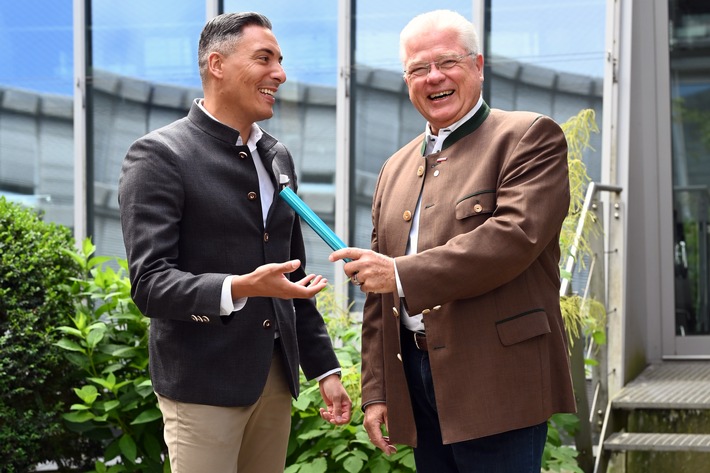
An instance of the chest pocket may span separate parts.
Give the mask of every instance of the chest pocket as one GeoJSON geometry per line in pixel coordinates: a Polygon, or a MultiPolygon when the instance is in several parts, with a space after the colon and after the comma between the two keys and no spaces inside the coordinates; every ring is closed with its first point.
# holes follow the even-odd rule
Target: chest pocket
{"type": "Polygon", "coordinates": [[[496,195],[494,190],[482,190],[474,193],[459,200],[455,207],[455,215],[457,220],[461,220],[473,216],[480,215],[484,215],[488,216],[494,212],[496,205],[496,195]]]}

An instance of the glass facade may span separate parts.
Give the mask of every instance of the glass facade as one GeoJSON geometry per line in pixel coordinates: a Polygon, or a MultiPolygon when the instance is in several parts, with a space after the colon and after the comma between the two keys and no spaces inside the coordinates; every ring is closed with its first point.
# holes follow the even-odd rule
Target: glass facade
{"type": "Polygon", "coordinates": [[[672,109],[672,156],[674,203],[673,212],[674,220],[675,304],[676,314],[675,327],[677,336],[710,335],[710,329],[710,169],[710,60],[710,5],[705,2],[696,2],[685,0],[671,0],[669,4],[671,25],[670,36],[670,69],[672,109]]]}
{"type": "MultiPolygon", "coordinates": [[[[301,196],[332,227],[336,217],[336,109],[349,99],[350,123],[347,131],[350,161],[350,235],[342,235],[351,245],[370,246],[370,203],[379,167],[393,152],[423,131],[424,122],[409,101],[398,53],[399,30],[415,15],[435,7],[422,0],[396,0],[391,2],[319,0],[305,3],[287,1],[223,0],[224,11],[257,10],[269,16],[283,52],[287,81],[279,90],[274,117],[261,125],[289,147],[296,162],[301,196]],[[350,74],[346,99],[336,95],[341,78],[338,68],[339,14],[350,18],[350,74]],[[338,10],[343,5],[351,5],[351,12],[338,10]]],[[[208,9],[205,3],[180,0],[129,0],[119,3],[87,1],[89,67],[87,71],[87,178],[90,183],[89,229],[100,254],[124,256],[116,193],[121,162],[130,143],[144,133],[184,116],[193,98],[201,96],[196,57],[197,42],[208,9]]],[[[3,42],[0,66],[0,193],[44,209],[47,219],[72,227],[74,198],[73,77],[73,2],[69,0],[38,0],[31,2],[5,2],[0,5],[0,32],[3,42]]],[[[448,0],[437,3],[435,8],[455,9],[479,24],[484,20],[475,16],[486,6],[487,30],[481,39],[487,64],[484,90],[491,107],[533,110],[563,121],[583,108],[594,108],[601,119],[605,0],[577,0],[533,5],[524,0],[448,0]]],[[[332,279],[334,266],[326,260],[330,249],[309,229],[305,229],[310,270],[332,279]]],[[[588,155],[590,173],[594,179],[601,173],[599,152],[588,155]]]]}

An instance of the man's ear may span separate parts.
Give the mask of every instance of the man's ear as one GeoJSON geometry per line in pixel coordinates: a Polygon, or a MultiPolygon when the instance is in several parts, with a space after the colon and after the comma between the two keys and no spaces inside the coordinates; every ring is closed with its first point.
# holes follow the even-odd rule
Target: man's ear
{"type": "Polygon", "coordinates": [[[223,78],[223,56],[217,52],[213,52],[208,55],[207,61],[208,69],[209,73],[217,78],[223,78]]]}

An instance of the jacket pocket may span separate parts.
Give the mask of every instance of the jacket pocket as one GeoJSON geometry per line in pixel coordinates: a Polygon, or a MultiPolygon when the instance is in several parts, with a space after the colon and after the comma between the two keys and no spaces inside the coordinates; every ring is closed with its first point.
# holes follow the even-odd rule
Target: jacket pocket
{"type": "Polygon", "coordinates": [[[543,309],[536,309],[531,311],[525,312],[509,318],[496,322],[496,327],[500,341],[505,346],[509,346],[545,334],[551,333],[551,331],[546,313],[543,309]]]}
{"type": "Polygon", "coordinates": [[[494,212],[496,205],[496,197],[495,190],[481,190],[464,197],[457,202],[455,208],[455,213],[456,219],[461,220],[471,216],[482,215],[488,215],[494,212]]]}

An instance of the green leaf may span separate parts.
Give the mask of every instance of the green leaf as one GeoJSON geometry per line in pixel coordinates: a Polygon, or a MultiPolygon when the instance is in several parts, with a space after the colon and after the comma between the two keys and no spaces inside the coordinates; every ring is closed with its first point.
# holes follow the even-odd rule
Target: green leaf
{"type": "Polygon", "coordinates": [[[311,462],[302,464],[300,471],[302,473],[327,473],[327,462],[325,458],[320,457],[315,459],[311,462]]]}
{"type": "Polygon", "coordinates": [[[89,380],[109,390],[113,390],[116,383],[116,378],[113,373],[109,373],[106,378],[99,378],[93,377],[89,378],[89,380]]]}
{"type": "Polygon", "coordinates": [[[87,343],[90,348],[95,348],[103,339],[106,331],[106,327],[102,324],[101,326],[98,326],[91,329],[87,337],[87,343]]]}
{"type": "Polygon", "coordinates": [[[343,464],[344,469],[350,473],[355,473],[360,472],[365,462],[363,460],[351,456],[346,459],[343,464]]]}
{"type": "Polygon", "coordinates": [[[81,388],[74,388],[74,391],[79,398],[87,405],[92,405],[99,396],[99,394],[95,386],[90,385],[86,385],[81,388]]]}
{"type": "Polygon", "coordinates": [[[65,338],[63,338],[54,344],[55,345],[66,350],[80,352],[85,352],[85,349],[81,346],[74,342],[65,338]]]}
{"type": "Polygon", "coordinates": [[[94,414],[86,410],[81,412],[72,412],[63,414],[62,417],[66,420],[70,422],[79,423],[83,423],[94,419],[94,414]]]}
{"type": "Polygon", "coordinates": [[[119,442],[119,447],[122,455],[131,462],[134,463],[137,457],[137,447],[135,442],[131,436],[125,433],[121,438],[119,442]]]}
{"type": "Polygon", "coordinates": [[[118,400],[112,400],[105,402],[103,405],[103,411],[106,412],[110,412],[110,411],[115,409],[120,406],[121,402],[118,400]]]}
{"type": "Polygon", "coordinates": [[[132,425],[146,423],[154,421],[162,417],[161,411],[157,408],[151,408],[139,414],[131,424],[132,425]]]}

